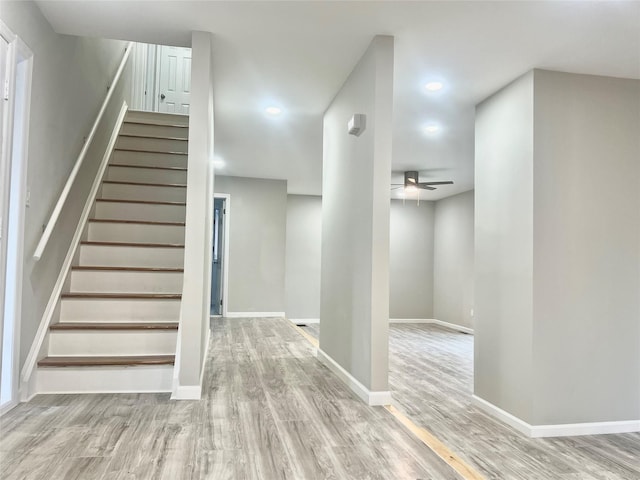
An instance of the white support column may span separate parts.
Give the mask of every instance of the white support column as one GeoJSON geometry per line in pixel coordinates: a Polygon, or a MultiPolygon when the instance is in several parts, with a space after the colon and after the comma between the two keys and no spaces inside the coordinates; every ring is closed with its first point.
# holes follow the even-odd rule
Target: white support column
{"type": "Polygon", "coordinates": [[[491,96],[477,107],[476,124],[475,323],[475,393],[477,405],[530,436],[553,436],[640,431],[640,195],[640,109],[640,81],[635,80],[533,70],[491,96]]]}
{"type": "Polygon", "coordinates": [[[173,399],[200,399],[208,337],[211,272],[213,189],[213,147],[214,141],[212,71],[212,34],[205,32],[192,32],[192,97],[189,122],[189,146],[187,184],[184,274],[179,336],[176,360],[176,373],[174,381],[173,399]]]}
{"type": "Polygon", "coordinates": [[[321,322],[319,357],[368,404],[389,404],[388,379],[389,252],[389,233],[392,127],[394,38],[387,36],[376,36],[327,110],[324,117],[324,147],[322,215],[321,322]],[[347,125],[354,114],[365,114],[366,126],[359,136],[349,135],[347,125]]]}

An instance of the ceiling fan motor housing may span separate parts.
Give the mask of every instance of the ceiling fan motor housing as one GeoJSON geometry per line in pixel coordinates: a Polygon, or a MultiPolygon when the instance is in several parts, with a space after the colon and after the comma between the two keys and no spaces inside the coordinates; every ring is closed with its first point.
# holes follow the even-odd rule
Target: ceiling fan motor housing
{"type": "Polygon", "coordinates": [[[419,181],[419,176],[418,171],[405,171],[404,174],[404,186],[407,187],[418,187],[419,181]]]}

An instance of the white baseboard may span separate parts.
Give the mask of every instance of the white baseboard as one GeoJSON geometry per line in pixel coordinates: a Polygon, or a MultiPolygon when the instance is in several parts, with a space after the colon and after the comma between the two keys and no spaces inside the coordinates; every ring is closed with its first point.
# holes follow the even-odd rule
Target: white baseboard
{"type": "Polygon", "coordinates": [[[202,386],[198,385],[184,386],[178,385],[173,391],[171,396],[171,400],[200,400],[202,392],[202,386]]]}
{"type": "Polygon", "coordinates": [[[472,395],[472,402],[475,406],[527,436],[531,437],[531,426],[529,424],[489,402],[475,395],[472,395]]]}
{"type": "Polygon", "coordinates": [[[640,432],[640,420],[601,422],[594,422],[567,424],[545,425],[531,425],[485,400],[473,394],[472,400],[474,405],[496,418],[524,434],[533,438],[608,434],[640,432]]]}
{"type": "Polygon", "coordinates": [[[8,402],[0,408],[0,417],[1,417],[17,406],[20,402],[14,401],[13,400],[8,402]]]}
{"type": "Polygon", "coordinates": [[[430,323],[438,325],[442,327],[461,332],[469,334],[473,334],[474,332],[475,331],[471,328],[451,323],[450,323],[435,319],[432,319],[430,323]]]}
{"type": "Polygon", "coordinates": [[[469,334],[473,334],[474,332],[472,328],[467,327],[435,319],[403,319],[393,318],[389,319],[389,323],[399,323],[422,324],[433,324],[438,325],[442,327],[461,332],[469,334]]]}
{"type": "Polygon", "coordinates": [[[573,424],[545,425],[538,425],[532,426],[532,437],[539,438],[543,437],[574,436],[608,434],[627,433],[640,432],[640,420],[635,420],[631,421],[594,422],[573,424]]]}
{"type": "Polygon", "coordinates": [[[412,318],[410,319],[392,318],[390,320],[389,318],[389,323],[407,323],[424,324],[433,323],[434,319],[418,319],[412,318]]]}
{"type": "Polygon", "coordinates": [[[29,376],[27,380],[24,380],[21,378],[19,390],[19,394],[20,402],[28,402],[32,400],[37,394],[36,381],[36,370],[29,376]]]}
{"type": "Polygon", "coordinates": [[[354,377],[328,355],[320,349],[317,350],[317,358],[325,365],[341,380],[361,399],[370,406],[387,405],[391,404],[391,395],[389,391],[371,391],[364,386],[354,377]]]}
{"type": "Polygon", "coordinates": [[[285,318],[285,312],[227,312],[226,317],[229,318],[269,318],[280,317],[285,318]]]}
{"type": "Polygon", "coordinates": [[[200,400],[202,396],[202,390],[205,370],[207,363],[211,332],[210,325],[207,329],[207,335],[205,343],[205,349],[201,368],[201,372],[199,380],[199,385],[180,385],[178,379],[174,375],[171,400],[200,400]]]}
{"type": "Polygon", "coordinates": [[[301,319],[295,319],[289,318],[288,320],[293,323],[297,325],[312,324],[317,324],[321,323],[319,318],[301,319]]]}

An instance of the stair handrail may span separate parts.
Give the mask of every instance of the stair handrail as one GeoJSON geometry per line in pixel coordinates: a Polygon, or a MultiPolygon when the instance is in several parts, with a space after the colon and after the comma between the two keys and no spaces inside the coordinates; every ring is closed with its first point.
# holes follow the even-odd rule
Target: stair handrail
{"type": "Polygon", "coordinates": [[[39,261],[46,247],[66,201],[76,177],[83,162],[97,130],[100,122],[105,112],[118,83],[129,58],[133,46],[133,42],[129,42],[125,48],[125,52],[111,84],[108,87],[108,91],[97,116],[78,156],[74,166],[62,191],[48,221],[36,248],[33,257],[36,262],[39,261]]]}

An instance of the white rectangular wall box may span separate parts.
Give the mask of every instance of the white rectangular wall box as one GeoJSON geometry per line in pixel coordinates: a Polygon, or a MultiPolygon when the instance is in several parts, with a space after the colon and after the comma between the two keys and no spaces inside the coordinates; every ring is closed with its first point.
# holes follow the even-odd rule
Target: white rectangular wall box
{"type": "Polygon", "coordinates": [[[352,135],[358,136],[365,130],[366,126],[366,115],[362,114],[354,114],[348,123],[348,133],[352,135]]]}

